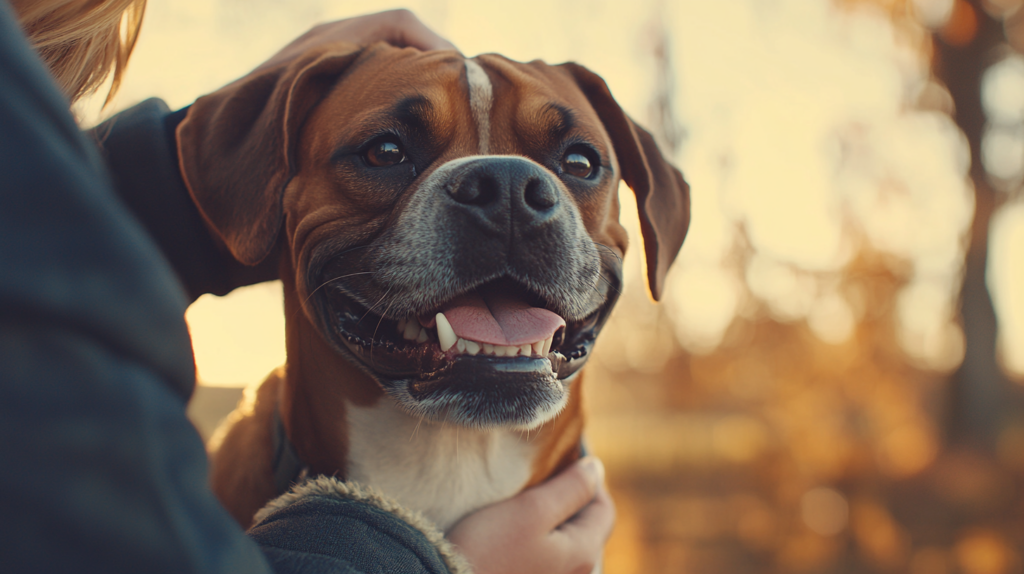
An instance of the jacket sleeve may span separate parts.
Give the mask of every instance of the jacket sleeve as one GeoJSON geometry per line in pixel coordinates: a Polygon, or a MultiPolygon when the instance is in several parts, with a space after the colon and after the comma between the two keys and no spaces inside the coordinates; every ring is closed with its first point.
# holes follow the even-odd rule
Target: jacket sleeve
{"type": "Polygon", "coordinates": [[[178,281],[146,233],[116,197],[97,149],[78,129],[68,111],[68,104],[23,36],[6,2],[0,2],[0,217],[0,431],[0,569],[12,572],[270,572],[262,553],[219,506],[206,484],[207,465],[202,443],[185,416],[185,405],[195,383],[189,336],[183,318],[186,301],[178,281]]]}
{"type": "Polygon", "coordinates": [[[172,113],[162,100],[152,98],[121,112],[89,132],[99,145],[112,175],[116,193],[137,219],[143,224],[173,268],[191,301],[206,293],[223,295],[238,287],[278,278],[277,253],[275,249],[260,265],[248,266],[237,261],[219,239],[207,227],[184,182],[179,170],[175,129],[187,112],[188,107],[172,113]]]}
{"type": "Polygon", "coordinates": [[[256,523],[248,532],[261,546],[279,574],[316,571],[304,569],[306,564],[332,564],[351,569],[343,572],[379,572],[411,574],[471,574],[470,565],[434,524],[420,514],[406,509],[377,491],[352,482],[343,482],[333,477],[319,476],[295,486],[287,493],[272,501],[255,515],[256,523]]]}
{"type": "MultiPolygon", "coordinates": [[[[7,2],[0,2],[0,207],[0,405],[0,570],[7,572],[270,572],[270,564],[258,544],[245,535],[218,503],[207,486],[207,462],[201,439],[184,414],[194,383],[194,365],[183,315],[187,300],[177,279],[148,233],[116,194],[95,146],[77,129],[63,98],[21,32],[7,2]]],[[[308,555],[298,550],[287,559],[268,551],[273,563],[294,573],[303,560],[347,560],[344,547],[335,554],[308,555]]],[[[345,535],[331,530],[304,530],[301,522],[286,536],[322,540],[345,535]]],[[[261,542],[268,548],[283,548],[283,534],[268,534],[261,542]]]]}

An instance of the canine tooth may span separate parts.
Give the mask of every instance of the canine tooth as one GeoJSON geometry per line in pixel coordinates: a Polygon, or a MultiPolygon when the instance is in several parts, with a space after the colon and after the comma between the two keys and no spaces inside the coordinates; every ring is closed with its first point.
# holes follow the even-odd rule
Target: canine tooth
{"type": "Polygon", "coordinates": [[[553,341],[553,336],[544,341],[544,345],[542,351],[542,356],[546,356],[549,354],[553,341]]]}
{"type": "Polygon", "coordinates": [[[466,352],[470,355],[476,355],[481,351],[481,346],[479,343],[469,340],[464,340],[465,342],[466,352]]]}
{"type": "Polygon", "coordinates": [[[435,316],[439,342],[441,349],[446,352],[453,346],[456,344],[458,338],[455,334],[453,329],[443,313],[439,313],[435,316]]]}
{"type": "Polygon", "coordinates": [[[496,350],[494,345],[485,343],[483,344],[482,345],[482,350],[485,354],[490,355],[494,355],[496,350]]]}
{"type": "Polygon", "coordinates": [[[416,340],[420,334],[421,328],[417,321],[407,321],[405,327],[404,326],[403,338],[407,340],[416,340]]]}
{"type": "Polygon", "coordinates": [[[421,329],[416,339],[416,343],[424,343],[429,339],[429,335],[427,329],[421,329]]]}
{"type": "Polygon", "coordinates": [[[544,356],[543,349],[544,345],[544,341],[537,341],[531,345],[531,350],[533,355],[544,356]]]}
{"type": "Polygon", "coordinates": [[[520,345],[519,350],[520,354],[527,357],[531,355],[531,345],[529,344],[525,344],[521,346],[520,345]]]}
{"type": "Polygon", "coordinates": [[[403,318],[403,319],[398,320],[397,325],[397,331],[404,334],[404,332],[407,322],[407,320],[403,318]]]}
{"type": "Polygon", "coordinates": [[[456,348],[460,353],[464,353],[466,350],[466,340],[461,338],[459,338],[456,344],[456,348]]]}

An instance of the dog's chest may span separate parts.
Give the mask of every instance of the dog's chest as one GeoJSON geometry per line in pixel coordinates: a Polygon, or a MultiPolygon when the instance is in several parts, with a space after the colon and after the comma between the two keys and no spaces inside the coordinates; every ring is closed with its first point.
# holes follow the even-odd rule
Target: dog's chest
{"type": "Polygon", "coordinates": [[[407,508],[420,511],[445,532],[465,515],[494,502],[507,498],[520,491],[530,478],[537,448],[523,432],[500,429],[478,429],[441,425],[409,416],[400,410],[386,397],[369,409],[349,404],[347,411],[349,456],[347,479],[375,487],[407,508]]]}

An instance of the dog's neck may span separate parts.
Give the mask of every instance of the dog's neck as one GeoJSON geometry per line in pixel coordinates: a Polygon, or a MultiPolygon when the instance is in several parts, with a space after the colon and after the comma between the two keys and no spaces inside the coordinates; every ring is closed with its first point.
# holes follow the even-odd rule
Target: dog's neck
{"type": "Polygon", "coordinates": [[[474,429],[422,421],[403,412],[389,399],[385,398],[369,408],[350,404],[347,410],[348,430],[348,479],[374,486],[406,507],[421,512],[446,531],[463,516],[486,505],[512,496],[528,483],[533,471],[533,462],[541,445],[526,432],[501,429],[474,429]]]}

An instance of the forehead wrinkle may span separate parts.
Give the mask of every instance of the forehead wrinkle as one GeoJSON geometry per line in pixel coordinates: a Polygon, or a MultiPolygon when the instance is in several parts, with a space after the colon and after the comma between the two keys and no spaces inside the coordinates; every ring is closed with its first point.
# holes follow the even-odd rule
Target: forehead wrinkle
{"type": "Polygon", "coordinates": [[[585,124],[580,122],[578,115],[575,111],[559,103],[545,100],[535,103],[524,102],[520,107],[516,115],[516,127],[523,137],[536,142],[545,141],[553,144],[567,140],[574,136],[589,139],[589,134],[585,124]]]}
{"type": "Polygon", "coordinates": [[[574,131],[577,127],[577,114],[569,108],[553,102],[548,102],[537,115],[537,124],[541,126],[547,126],[547,131],[551,139],[558,141],[566,138],[570,132],[574,131]]]}
{"type": "Polygon", "coordinates": [[[366,110],[349,120],[344,135],[345,139],[349,141],[372,137],[383,131],[391,130],[399,132],[409,132],[429,137],[444,124],[445,113],[439,111],[432,101],[422,94],[415,94],[404,98],[394,105],[366,110]]]}
{"type": "Polygon", "coordinates": [[[434,105],[422,93],[405,98],[392,107],[388,113],[397,121],[413,129],[425,129],[429,126],[437,119],[434,110],[434,105]]]}

